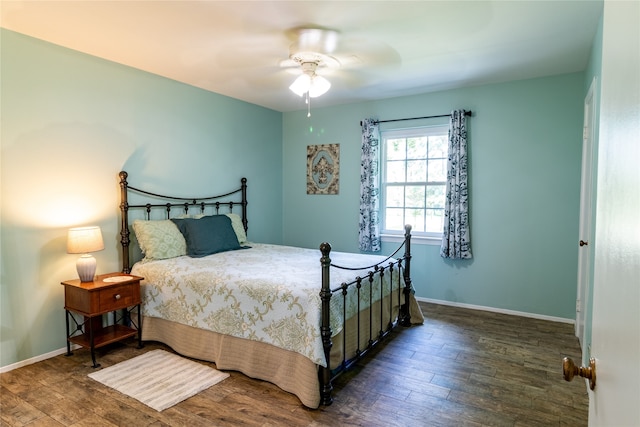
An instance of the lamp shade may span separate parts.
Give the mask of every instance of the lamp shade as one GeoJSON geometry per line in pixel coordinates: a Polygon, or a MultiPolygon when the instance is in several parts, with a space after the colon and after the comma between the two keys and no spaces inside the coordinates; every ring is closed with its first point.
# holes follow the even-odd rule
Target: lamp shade
{"type": "Polygon", "coordinates": [[[90,226],[88,227],[82,227],[72,228],[68,230],[67,247],[67,252],[71,254],[84,254],[99,251],[104,249],[104,245],[100,227],[96,226],[90,226]]]}

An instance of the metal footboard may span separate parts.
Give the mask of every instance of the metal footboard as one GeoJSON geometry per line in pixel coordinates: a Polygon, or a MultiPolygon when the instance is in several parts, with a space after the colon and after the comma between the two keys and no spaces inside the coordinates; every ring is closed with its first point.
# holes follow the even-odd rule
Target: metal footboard
{"type": "Polygon", "coordinates": [[[372,266],[353,268],[333,265],[330,257],[331,247],[329,243],[320,244],[322,273],[322,288],[320,294],[322,303],[321,322],[320,329],[327,367],[320,367],[319,374],[321,405],[328,405],[332,403],[333,380],[363,357],[389,334],[396,325],[410,326],[409,301],[412,286],[410,275],[411,245],[411,225],[406,225],[404,241],[396,251],[386,260],[372,266]],[[333,344],[331,322],[331,298],[343,297],[343,326],[347,328],[347,293],[351,288],[357,293],[356,335],[356,348],[354,357],[347,357],[347,334],[343,329],[342,340],[343,356],[339,366],[332,367],[330,354],[333,344]],[[365,277],[357,277],[352,281],[331,289],[330,284],[330,270],[332,266],[336,268],[352,270],[370,269],[365,277]],[[367,313],[369,326],[367,345],[361,349],[361,325],[363,313],[367,313]],[[362,288],[367,284],[369,303],[367,309],[363,310],[360,305],[362,288]],[[372,285],[377,275],[380,277],[380,295],[374,300],[373,289],[372,285]],[[388,298],[384,294],[383,277],[390,274],[388,298]],[[401,286],[394,292],[393,287],[394,275],[402,276],[401,286]],[[404,254],[393,262],[387,263],[388,259],[394,257],[404,246],[404,254]],[[399,305],[399,313],[396,321],[393,317],[394,301],[399,305]],[[389,314],[388,322],[384,326],[385,303],[389,314]],[[373,330],[375,324],[379,325],[379,331],[373,330]],[[379,316],[379,321],[374,323],[374,316],[379,316]]]}

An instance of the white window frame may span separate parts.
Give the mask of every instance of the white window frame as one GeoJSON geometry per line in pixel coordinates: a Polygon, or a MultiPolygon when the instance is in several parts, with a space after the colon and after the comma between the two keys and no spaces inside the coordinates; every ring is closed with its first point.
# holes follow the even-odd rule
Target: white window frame
{"type": "MultiPolygon", "coordinates": [[[[386,139],[405,138],[421,136],[448,135],[449,128],[449,124],[436,125],[411,128],[382,130],[380,131],[381,137],[381,158],[380,179],[380,207],[381,240],[384,242],[402,242],[404,239],[404,231],[384,229],[386,209],[386,158],[386,139]]],[[[418,244],[437,245],[441,245],[443,233],[429,232],[418,232],[412,229],[412,242],[418,244]]]]}

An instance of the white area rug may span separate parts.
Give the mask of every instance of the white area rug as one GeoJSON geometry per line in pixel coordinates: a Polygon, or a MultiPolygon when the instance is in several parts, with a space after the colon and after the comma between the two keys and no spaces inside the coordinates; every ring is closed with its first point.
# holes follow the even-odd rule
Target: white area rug
{"type": "Polygon", "coordinates": [[[157,411],[161,411],[174,405],[227,378],[229,374],[218,371],[214,369],[163,350],[154,350],[144,354],[90,374],[89,377],[124,394],[134,398],[157,411]]]}

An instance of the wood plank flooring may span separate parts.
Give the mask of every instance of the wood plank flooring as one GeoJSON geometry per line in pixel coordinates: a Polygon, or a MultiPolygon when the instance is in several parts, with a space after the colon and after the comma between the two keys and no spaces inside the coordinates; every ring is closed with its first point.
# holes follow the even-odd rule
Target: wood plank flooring
{"type": "MultiPolygon", "coordinates": [[[[250,378],[236,372],[223,382],[162,412],[158,412],[87,377],[92,371],[90,353],[85,349],[76,350],[71,357],[59,356],[0,375],[0,425],[8,426],[315,426],[587,426],[588,397],[585,382],[579,377],[568,383],[562,379],[561,364],[563,356],[570,356],[578,364],[582,358],[572,325],[420,302],[426,319],[424,325],[401,329],[377,351],[335,382],[334,404],[315,410],[305,409],[296,397],[271,384],[250,378]]],[[[106,367],[153,349],[166,347],[158,343],[147,343],[144,349],[137,349],[135,339],[101,349],[97,353],[99,363],[106,367]]]]}

